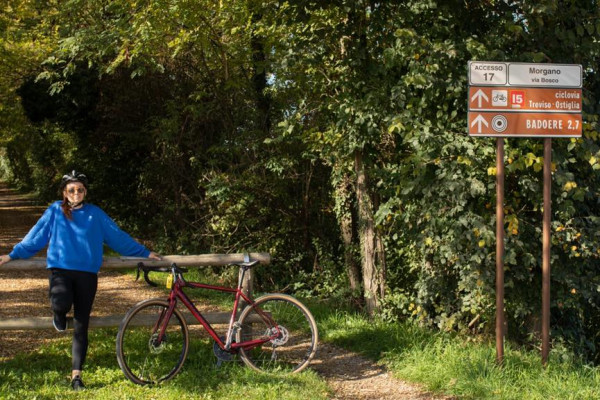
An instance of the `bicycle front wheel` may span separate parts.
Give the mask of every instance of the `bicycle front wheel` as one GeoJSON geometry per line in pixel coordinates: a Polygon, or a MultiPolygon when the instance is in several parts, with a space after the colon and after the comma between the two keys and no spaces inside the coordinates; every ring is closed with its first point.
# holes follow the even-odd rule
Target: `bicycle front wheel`
{"type": "Polygon", "coordinates": [[[129,380],[139,385],[156,384],[170,379],[177,374],[183,365],[188,352],[189,344],[188,328],[184,318],[179,310],[175,309],[167,322],[166,314],[170,303],[160,299],[151,299],[139,303],[129,310],[120,324],[116,342],[117,358],[120,368],[129,380]],[[165,326],[164,335],[159,335],[165,326]]]}
{"type": "Polygon", "coordinates": [[[310,311],[299,301],[291,296],[280,294],[270,294],[257,299],[254,305],[250,305],[245,308],[239,318],[239,328],[235,339],[239,343],[255,340],[262,340],[272,337],[269,341],[255,347],[245,349],[240,347],[240,356],[246,365],[258,371],[273,373],[296,373],[306,368],[316,353],[318,338],[318,332],[316,323],[310,311]]]}

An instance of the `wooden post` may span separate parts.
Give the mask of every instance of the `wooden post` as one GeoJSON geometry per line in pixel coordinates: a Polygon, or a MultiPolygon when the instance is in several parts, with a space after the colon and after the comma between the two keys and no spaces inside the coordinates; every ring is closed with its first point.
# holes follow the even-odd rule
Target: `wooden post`
{"type": "MultiPolygon", "coordinates": [[[[252,269],[253,268],[247,269],[244,274],[243,268],[240,267],[239,274],[239,279],[241,279],[242,292],[249,297],[252,296],[253,291],[254,273],[252,269]]],[[[244,262],[247,263],[251,261],[251,257],[249,253],[244,253],[244,262]]],[[[243,299],[240,305],[244,306],[245,302],[243,299]]]]}
{"type": "Polygon", "coordinates": [[[504,138],[497,138],[496,181],[496,345],[497,355],[496,360],[499,365],[503,365],[504,353],[504,327],[505,323],[504,312],[504,138]]]}
{"type": "Polygon", "coordinates": [[[551,235],[551,160],[552,138],[544,138],[544,167],[543,210],[543,243],[542,266],[542,364],[547,366],[549,353],[550,323],[550,276],[551,272],[550,259],[551,235]]]}

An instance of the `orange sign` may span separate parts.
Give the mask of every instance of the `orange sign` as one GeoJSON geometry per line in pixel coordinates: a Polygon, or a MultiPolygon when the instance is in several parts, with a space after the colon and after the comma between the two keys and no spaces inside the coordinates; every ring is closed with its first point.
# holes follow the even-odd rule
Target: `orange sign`
{"type": "Polygon", "coordinates": [[[468,105],[469,111],[506,111],[564,113],[581,113],[582,109],[582,89],[532,88],[471,86],[469,89],[468,105]]]}
{"type": "Polygon", "coordinates": [[[505,112],[471,111],[468,116],[468,131],[470,136],[521,137],[581,137],[582,133],[582,116],[578,113],[535,113],[505,112]]]}

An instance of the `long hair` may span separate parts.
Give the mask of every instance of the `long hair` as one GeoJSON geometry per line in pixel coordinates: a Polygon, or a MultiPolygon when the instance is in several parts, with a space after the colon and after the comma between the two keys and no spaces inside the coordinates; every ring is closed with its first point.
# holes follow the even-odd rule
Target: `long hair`
{"type": "Polygon", "coordinates": [[[63,200],[61,206],[61,208],[63,212],[67,219],[72,220],[72,210],[66,197],[63,193],[63,200]]]}

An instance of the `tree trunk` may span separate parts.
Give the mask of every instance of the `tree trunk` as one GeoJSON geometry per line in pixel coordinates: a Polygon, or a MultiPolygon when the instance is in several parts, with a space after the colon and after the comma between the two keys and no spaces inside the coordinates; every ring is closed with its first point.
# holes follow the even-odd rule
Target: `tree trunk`
{"type": "Polygon", "coordinates": [[[380,234],[376,231],[376,264],[378,267],[378,286],[380,299],[383,299],[385,295],[386,284],[387,266],[385,254],[385,249],[383,239],[380,234]]]}
{"type": "MultiPolygon", "coordinates": [[[[375,233],[376,249],[376,264],[378,267],[378,277],[380,298],[383,299],[385,295],[386,284],[387,278],[387,264],[385,250],[385,246],[383,238],[379,230],[376,229],[375,233]]],[[[380,204],[379,196],[375,195],[374,202],[374,209],[377,210],[380,204]]]]}
{"type": "Polygon", "coordinates": [[[361,280],[360,267],[355,254],[356,247],[354,241],[355,241],[354,228],[355,223],[352,210],[353,206],[352,196],[353,188],[350,176],[344,174],[336,188],[336,199],[338,211],[338,220],[340,225],[341,235],[344,247],[344,252],[345,268],[348,275],[351,291],[358,292],[361,287],[361,280]]]}
{"type": "Polygon", "coordinates": [[[377,237],[375,229],[373,210],[373,205],[368,192],[368,184],[363,162],[363,154],[360,149],[355,152],[355,167],[357,183],[356,191],[357,195],[358,211],[358,228],[360,244],[365,303],[367,312],[371,315],[377,309],[380,298],[380,287],[383,283],[381,280],[382,276],[380,268],[377,263],[377,237]]]}

